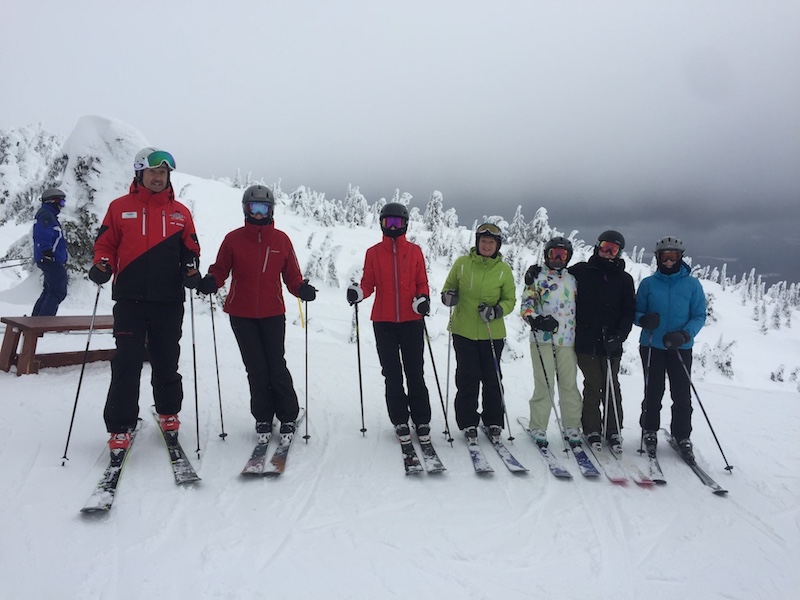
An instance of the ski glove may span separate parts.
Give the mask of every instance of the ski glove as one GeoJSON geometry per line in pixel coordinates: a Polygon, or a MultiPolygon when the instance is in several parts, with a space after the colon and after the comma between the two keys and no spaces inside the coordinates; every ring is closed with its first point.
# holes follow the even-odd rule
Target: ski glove
{"type": "Polygon", "coordinates": [[[524,276],[524,281],[526,285],[531,285],[534,281],[541,271],[541,266],[537,265],[531,265],[526,272],[524,276]]]}
{"type": "Polygon", "coordinates": [[[662,340],[666,349],[677,349],[681,346],[690,341],[691,337],[689,333],[685,331],[671,331],[664,335],[662,340]]]}
{"type": "Polygon", "coordinates": [[[622,350],[624,339],[620,335],[616,334],[607,334],[604,338],[603,343],[603,347],[606,355],[609,356],[617,353],[622,350]]]}
{"type": "Polygon", "coordinates": [[[557,320],[551,315],[544,316],[540,315],[533,318],[529,318],[529,322],[531,325],[532,329],[552,333],[558,330],[559,324],[557,320]]]}
{"type": "Polygon", "coordinates": [[[430,313],[430,300],[428,295],[418,295],[412,303],[412,308],[416,314],[424,316],[428,316],[430,313]]]}
{"type": "Polygon", "coordinates": [[[112,275],[112,271],[107,262],[105,261],[94,264],[88,272],[88,276],[90,280],[99,285],[107,283],[112,275]]]}
{"type": "Polygon", "coordinates": [[[42,251],[41,262],[48,263],[54,262],[54,255],[53,250],[49,249],[42,251]]]}
{"type": "Polygon", "coordinates": [[[216,292],[218,288],[216,281],[213,275],[208,274],[200,280],[196,287],[197,291],[202,294],[208,295],[216,292]]]}
{"type": "Polygon", "coordinates": [[[304,279],[299,287],[297,296],[302,300],[307,302],[315,300],[316,296],[317,289],[309,284],[308,279],[304,279]]]}
{"type": "Polygon", "coordinates": [[[487,323],[492,320],[502,317],[503,313],[502,307],[499,305],[489,306],[485,303],[481,303],[478,307],[478,311],[482,319],[487,323]]]}
{"type": "Polygon", "coordinates": [[[640,325],[643,329],[652,330],[656,329],[660,324],[660,318],[659,314],[655,313],[647,313],[640,318],[640,325]]]}
{"type": "Polygon", "coordinates": [[[202,278],[197,268],[196,259],[185,264],[183,280],[183,286],[189,289],[196,289],[202,278]]]}
{"type": "Polygon", "coordinates": [[[459,297],[457,290],[447,290],[442,292],[441,296],[441,300],[444,305],[448,307],[453,307],[458,303],[459,297]]]}
{"type": "Polygon", "coordinates": [[[353,283],[347,288],[346,297],[348,302],[351,306],[361,302],[364,298],[363,291],[359,284],[353,283]]]}

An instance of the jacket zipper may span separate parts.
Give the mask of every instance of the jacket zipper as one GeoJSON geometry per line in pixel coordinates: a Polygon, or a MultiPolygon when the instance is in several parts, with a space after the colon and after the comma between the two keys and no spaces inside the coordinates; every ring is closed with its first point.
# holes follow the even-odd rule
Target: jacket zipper
{"type": "Polygon", "coordinates": [[[400,301],[399,297],[400,293],[399,284],[398,263],[396,239],[392,239],[393,264],[394,270],[395,294],[396,318],[396,322],[400,322],[400,301]]]}

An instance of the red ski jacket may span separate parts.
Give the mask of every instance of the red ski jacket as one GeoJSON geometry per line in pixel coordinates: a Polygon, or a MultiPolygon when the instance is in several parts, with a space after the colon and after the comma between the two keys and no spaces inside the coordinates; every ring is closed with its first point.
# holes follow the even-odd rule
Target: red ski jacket
{"type": "Polygon", "coordinates": [[[403,235],[397,238],[383,237],[381,242],[369,248],[366,253],[361,285],[365,298],[370,296],[375,290],[376,295],[371,316],[372,321],[397,323],[422,319],[423,317],[412,310],[412,302],[417,295],[429,295],[429,290],[424,258],[420,246],[410,242],[403,235]]]}
{"type": "Polygon", "coordinates": [[[273,223],[262,225],[246,223],[243,227],[229,232],[222,242],[215,263],[208,269],[220,288],[231,273],[232,279],[223,310],[233,316],[249,318],[264,318],[285,314],[281,276],[290,293],[296,296],[303,279],[296,255],[290,240],[284,232],[276,229],[273,223]]]}
{"type": "Polygon", "coordinates": [[[129,193],[111,202],[98,233],[94,246],[94,265],[106,258],[114,274],[112,296],[114,300],[159,301],[184,301],[184,292],[182,282],[186,264],[194,264],[199,256],[200,249],[192,217],[188,208],[174,198],[174,192],[171,186],[159,193],[154,193],[133,181],[129,193]]]}

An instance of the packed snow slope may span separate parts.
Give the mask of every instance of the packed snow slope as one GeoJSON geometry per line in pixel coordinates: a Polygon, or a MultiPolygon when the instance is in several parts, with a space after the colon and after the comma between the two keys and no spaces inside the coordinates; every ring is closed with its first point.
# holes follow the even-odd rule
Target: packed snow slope
{"type": "MultiPolygon", "coordinates": [[[[371,298],[360,306],[361,365],[352,339],[354,310],[346,303],[344,289],[361,267],[366,248],[381,239],[377,225],[328,227],[279,205],[275,223],[292,238],[304,270],[325,242],[335,249],[334,274],[313,282],[319,289],[317,300],[301,308],[287,292],[287,359],[308,418],[292,448],[285,473],[278,479],[242,479],[239,474],[255,442],[246,378],[228,321],[215,298],[213,318],[208,298],[187,299],[181,364],[185,394],[181,439],[203,481],[191,489],[175,486],[164,447],[150,413],[149,366],[143,369],[140,406],[144,424],[126,467],[112,511],[98,518],[79,514],[108,461],[102,411],[110,377],[109,363],[88,363],[78,396],[79,366],[48,369],[30,377],[1,372],[0,451],[0,598],[138,599],[147,597],[236,599],[281,598],[609,598],[773,600],[795,598],[800,585],[800,471],[798,382],[772,380],[780,366],[794,374],[800,354],[800,332],[787,326],[764,333],[739,291],[703,280],[706,292],[714,295],[715,317],[699,335],[698,346],[732,342],[732,377],[698,366],[694,383],[732,469],[731,474],[697,403],[693,435],[700,464],[730,492],[726,497],[714,496],[661,439],[660,458],[668,484],[654,488],[582,478],[570,457],[561,455],[575,479],[555,480],[515,420],[527,414],[532,385],[531,360],[525,328],[515,313],[505,318],[510,332],[502,368],[513,442],[505,442],[530,472],[517,477],[508,472],[486,442],[482,443],[495,474],[478,478],[458,432],[452,446],[445,442],[442,403],[426,347],[426,373],[434,410],[434,440],[447,472],[407,478],[383,401],[383,384],[369,317],[371,298]],[[64,448],[76,399],[77,409],[67,452],[64,448]],[[359,376],[363,385],[363,434],[359,376]]],[[[226,232],[242,224],[239,190],[177,172],[173,181],[195,216],[207,268],[226,232]]],[[[430,262],[433,311],[426,324],[451,428],[454,360],[448,348],[447,310],[437,299],[449,265],[444,257],[430,262]]],[[[637,462],[639,405],[643,389],[636,328],[627,342],[623,383],[625,454],[637,462]]],[[[0,315],[28,315],[41,286],[37,271],[0,270],[0,315]]],[[[59,314],[90,314],[98,288],[86,280],[74,280],[59,314]]],[[[83,350],[87,337],[79,334],[49,334],[40,339],[41,350],[83,350]]],[[[113,337],[99,331],[91,337],[91,348],[113,347],[113,337]]],[[[100,290],[98,313],[111,313],[109,285],[100,290]]],[[[409,234],[424,246],[428,233],[415,221],[409,234]]],[[[648,265],[630,263],[636,282],[650,272],[648,265]]],[[[555,421],[550,422],[551,447],[559,449],[555,421]]],[[[467,245],[473,234],[462,228],[458,244],[467,245]]],[[[669,402],[666,398],[661,423],[669,424],[669,402]]]]}

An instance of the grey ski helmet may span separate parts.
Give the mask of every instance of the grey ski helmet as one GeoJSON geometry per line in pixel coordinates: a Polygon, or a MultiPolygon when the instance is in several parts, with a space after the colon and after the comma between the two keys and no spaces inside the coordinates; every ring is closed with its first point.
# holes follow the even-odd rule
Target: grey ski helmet
{"type": "Polygon", "coordinates": [[[549,268],[555,268],[550,264],[549,253],[550,249],[557,248],[562,248],[567,250],[567,258],[564,264],[568,264],[572,257],[573,253],[573,246],[570,240],[562,236],[557,236],[547,242],[544,249],[544,253],[545,265],[549,268]]]}
{"type": "Polygon", "coordinates": [[[264,224],[271,223],[273,219],[275,199],[274,194],[271,189],[263,185],[253,185],[246,189],[242,198],[242,209],[247,221],[256,224],[264,224]],[[267,219],[259,219],[255,218],[254,207],[250,204],[267,204],[266,214],[262,207],[258,207],[258,214],[264,215],[267,219]]]}
{"type": "Polygon", "coordinates": [[[48,188],[43,191],[41,197],[41,201],[44,203],[61,204],[61,201],[65,199],[66,195],[63,191],[57,188],[48,188]]]}
{"type": "Polygon", "coordinates": [[[657,255],[660,251],[671,250],[677,251],[683,254],[685,250],[683,242],[679,239],[673,236],[667,236],[660,239],[656,244],[655,248],[655,252],[657,255]]]}
{"type": "Polygon", "coordinates": [[[613,242],[619,246],[620,250],[623,250],[625,246],[625,240],[621,233],[617,231],[613,230],[607,230],[598,235],[598,243],[605,241],[613,242]]]}
{"type": "Polygon", "coordinates": [[[409,217],[409,212],[407,207],[400,203],[388,203],[382,207],[379,217],[382,232],[385,236],[393,238],[399,237],[403,235],[407,232],[409,217]],[[397,217],[402,219],[402,227],[393,229],[384,226],[384,217],[397,217]]]}

